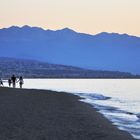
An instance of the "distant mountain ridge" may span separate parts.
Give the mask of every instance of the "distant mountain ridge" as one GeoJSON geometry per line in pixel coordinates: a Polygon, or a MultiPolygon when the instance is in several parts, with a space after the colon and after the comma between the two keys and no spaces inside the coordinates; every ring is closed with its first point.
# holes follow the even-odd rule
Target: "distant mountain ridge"
{"type": "Polygon", "coordinates": [[[52,64],[38,61],[32,60],[20,59],[10,58],[0,57],[0,78],[7,78],[11,77],[11,75],[15,74],[17,77],[22,76],[25,78],[140,78],[140,75],[133,75],[129,73],[120,72],[114,71],[103,71],[89,70],[83,69],[76,67],[60,65],[52,64]]]}
{"type": "Polygon", "coordinates": [[[0,29],[0,57],[8,57],[29,59],[33,59],[42,61],[56,64],[69,65],[89,69],[100,70],[119,71],[130,72],[136,74],[140,74],[140,37],[130,36],[126,34],[108,33],[105,32],[94,35],[91,35],[82,33],[78,33],[68,28],[63,28],[65,29],[55,31],[51,30],[45,30],[41,28],[37,27],[31,27],[26,25],[22,27],[13,26],[9,28],[0,29]]]}

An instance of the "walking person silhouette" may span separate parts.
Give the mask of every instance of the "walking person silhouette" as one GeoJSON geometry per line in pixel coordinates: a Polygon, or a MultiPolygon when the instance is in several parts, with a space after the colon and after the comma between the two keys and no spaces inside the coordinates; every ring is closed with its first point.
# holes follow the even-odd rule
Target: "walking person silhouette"
{"type": "Polygon", "coordinates": [[[23,84],[24,84],[23,77],[21,75],[19,78],[19,85],[21,89],[23,84]]]}
{"type": "Polygon", "coordinates": [[[0,86],[4,86],[3,83],[3,81],[0,77],[0,86]]]}
{"type": "Polygon", "coordinates": [[[14,74],[11,78],[13,86],[14,89],[16,86],[16,79],[17,79],[14,74]]]}
{"type": "Polygon", "coordinates": [[[8,81],[9,87],[11,87],[12,81],[9,77],[8,81]]]}

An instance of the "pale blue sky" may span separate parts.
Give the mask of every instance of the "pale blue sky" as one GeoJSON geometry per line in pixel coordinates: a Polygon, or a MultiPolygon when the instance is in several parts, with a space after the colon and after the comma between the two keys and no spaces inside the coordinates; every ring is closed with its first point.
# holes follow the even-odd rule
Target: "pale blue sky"
{"type": "Polygon", "coordinates": [[[38,26],[42,27],[46,29],[54,29],[54,30],[63,28],[68,27],[80,32],[82,32],[94,34],[105,31],[110,32],[126,33],[140,36],[140,27],[139,29],[140,21],[140,0],[0,0],[0,17],[1,21],[0,24],[0,28],[7,27],[12,25],[16,25],[21,26],[26,24],[33,26],[38,26]]]}

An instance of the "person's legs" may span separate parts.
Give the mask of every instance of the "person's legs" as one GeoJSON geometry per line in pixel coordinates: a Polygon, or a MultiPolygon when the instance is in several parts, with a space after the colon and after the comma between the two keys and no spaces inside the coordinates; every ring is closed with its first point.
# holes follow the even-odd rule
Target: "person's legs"
{"type": "Polygon", "coordinates": [[[22,88],[22,83],[20,83],[20,88],[22,88]]]}
{"type": "Polygon", "coordinates": [[[13,82],[13,88],[17,87],[16,86],[15,82],[13,82]]]}

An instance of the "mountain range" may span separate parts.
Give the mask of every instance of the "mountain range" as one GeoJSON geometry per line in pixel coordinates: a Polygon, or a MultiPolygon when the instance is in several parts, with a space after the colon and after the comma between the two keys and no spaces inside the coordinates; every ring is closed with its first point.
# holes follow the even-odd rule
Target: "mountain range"
{"type": "Polygon", "coordinates": [[[130,72],[134,74],[140,74],[140,37],[132,36],[126,34],[110,33],[103,32],[95,35],[91,35],[83,33],[79,33],[67,28],[60,30],[52,31],[54,30],[45,30],[41,28],[37,27],[32,27],[25,25],[27,26],[20,27],[14,26],[7,28],[0,29],[0,57],[8,57],[22,59],[31,59],[56,64],[67,65],[79,67],[87,69],[96,70],[120,71],[125,72],[130,72]]]}

